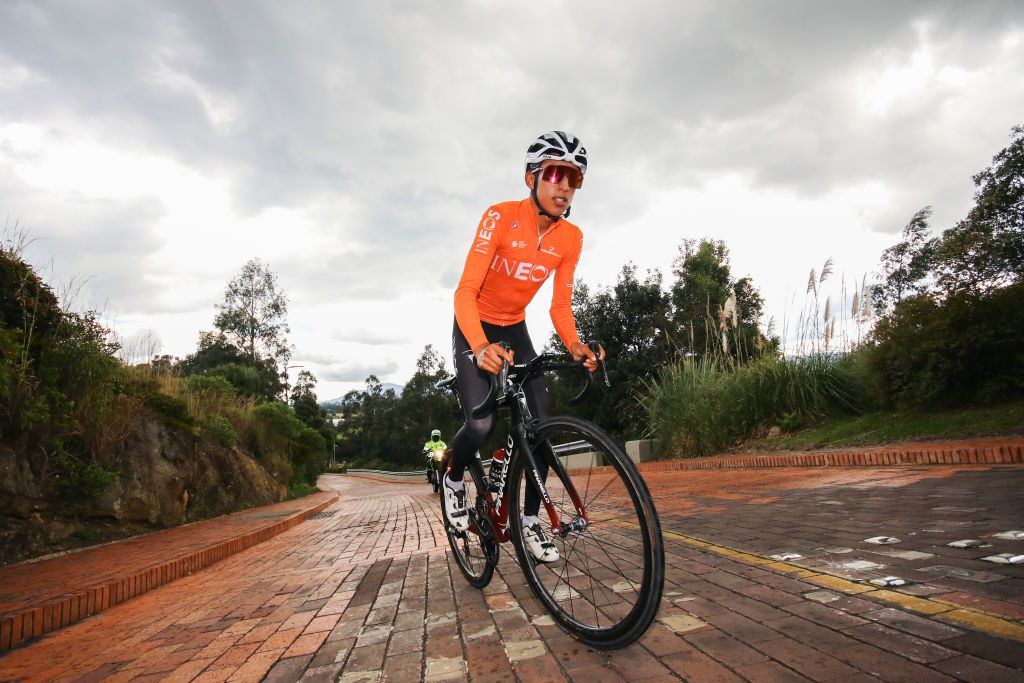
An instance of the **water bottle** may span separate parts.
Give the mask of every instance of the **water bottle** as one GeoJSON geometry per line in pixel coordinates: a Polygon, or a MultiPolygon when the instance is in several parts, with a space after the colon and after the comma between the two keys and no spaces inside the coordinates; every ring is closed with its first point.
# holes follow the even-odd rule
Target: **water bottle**
{"type": "Polygon", "coordinates": [[[499,492],[504,484],[505,475],[508,463],[505,450],[499,447],[492,455],[492,460],[489,472],[489,490],[494,493],[499,492]]]}

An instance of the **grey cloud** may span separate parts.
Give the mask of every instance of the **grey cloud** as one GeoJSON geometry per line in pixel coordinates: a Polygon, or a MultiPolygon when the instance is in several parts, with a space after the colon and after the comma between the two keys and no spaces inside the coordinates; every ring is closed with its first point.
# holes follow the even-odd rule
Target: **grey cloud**
{"type": "Polygon", "coordinates": [[[375,330],[364,328],[342,328],[333,330],[329,335],[332,340],[344,342],[352,342],[374,346],[389,345],[398,345],[405,344],[410,342],[410,337],[403,335],[399,335],[387,334],[380,330],[375,330]]]}
{"type": "Polygon", "coordinates": [[[437,281],[443,289],[453,291],[457,285],[461,274],[461,263],[456,266],[456,262],[453,261],[449,266],[442,271],[437,281]]]}
{"type": "Polygon", "coordinates": [[[293,355],[290,362],[295,363],[308,363],[323,366],[327,366],[337,364],[343,362],[343,359],[335,356],[328,355],[309,352],[296,351],[293,355]]]}
{"type": "Polygon", "coordinates": [[[59,196],[31,188],[4,172],[0,165],[0,205],[12,223],[17,222],[28,234],[32,241],[26,255],[45,275],[51,264],[66,282],[55,284],[61,289],[78,291],[77,300],[66,302],[74,308],[105,308],[108,301],[117,301],[118,313],[193,310],[202,303],[183,301],[179,295],[165,296],[164,286],[150,266],[149,256],[160,248],[163,242],[155,226],[164,213],[163,205],[154,197],[137,197],[121,200],[87,198],[73,193],[59,196]]]}
{"type": "Polygon", "coordinates": [[[319,381],[336,382],[356,382],[365,380],[370,374],[379,377],[385,377],[398,370],[398,364],[392,360],[373,364],[369,363],[361,363],[353,361],[341,363],[322,368],[318,377],[319,381]]]}
{"type": "MultiPolygon", "coordinates": [[[[1021,28],[1024,10],[1018,2],[655,3],[608,3],[535,7],[491,8],[478,3],[370,5],[181,2],[177,3],[4,4],[0,10],[0,54],[41,77],[3,97],[8,117],[29,121],[42,117],[81,122],[123,145],[158,151],[231,180],[236,205],[244,213],[343,195],[358,208],[355,224],[343,226],[344,236],[361,244],[369,237],[429,252],[430,237],[453,238],[468,228],[455,216],[479,214],[483,202],[522,196],[516,170],[529,138],[556,125],[578,132],[591,149],[593,174],[619,179],[632,175],[650,189],[696,185],[725,170],[748,174],[756,183],[816,195],[850,182],[878,181],[897,186],[933,183],[932,161],[962,158],[963,147],[939,144],[928,122],[957,92],[929,91],[904,111],[867,125],[847,112],[849,80],[867,60],[906,59],[918,48],[917,26],[929,25],[942,57],[969,68],[985,64],[1007,32],[1021,28]],[[530,41],[539,18],[560,26],[558,41],[530,41]],[[507,45],[530,45],[510,60],[507,45]]],[[[609,196],[591,198],[593,214],[614,222],[644,209],[637,193],[620,198],[611,182],[609,196]]],[[[353,280],[342,287],[354,296],[373,296],[353,280]]],[[[1007,129],[1013,122],[993,111],[989,125],[1007,129]]]]}

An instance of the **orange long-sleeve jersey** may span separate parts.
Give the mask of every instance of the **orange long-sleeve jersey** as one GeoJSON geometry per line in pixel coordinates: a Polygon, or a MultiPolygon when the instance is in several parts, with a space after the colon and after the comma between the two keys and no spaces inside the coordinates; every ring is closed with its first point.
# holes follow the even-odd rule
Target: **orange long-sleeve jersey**
{"type": "Polygon", "coordinates": [[[525,320],[525,308],[545,281],[554,273],[553,293],[550,314],[556,331],[567,348],[579,340],[571,305],[575,270],[582,248],[582,232],[577,226],[563,219],[558,220],[543,237],[539,239],[537,214],[531,199],[505,202],[490,207],[484,214],[474,236],[454,298],[456,320],[472,350],[488,343],[480,321],[506,326],[525,320]]]}

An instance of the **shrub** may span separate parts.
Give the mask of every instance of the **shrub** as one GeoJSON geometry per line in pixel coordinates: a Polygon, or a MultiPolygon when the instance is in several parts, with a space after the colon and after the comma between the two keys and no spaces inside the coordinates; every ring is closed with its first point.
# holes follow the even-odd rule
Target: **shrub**
{"type": "Polygon", "coordinates": [[[316,487],[304,482],[298,482],[293,484],[289,487],[288,498],[291,499],[299,498],[310,494],[318,490],[316,487]]]}
{"type": "Polygon", "coordinates": [[[229,382],[238,394],[248,396],[260,396],[265,393],[264,384],[264,378],[255,367],[238,363],[227,363],[214,367],[209,371],[209,375],[221,377],[229,382]]]}
{"type": "MultiPolygon", "coordinates": [[[[326,447],[323,437],[316,431],[299,420],[291,409],[279,402],[269,402],[258,405],[254,412],[254,430],[255,440],[254,449],[265,458],[280,457],[288,463],[288,479],[276,474],[279,480],[285,483],[304,481],[309,484],[315,483],[317,475],[325,465],[326,455],[326,447]]],[[[277,471],[283,471],[283,467],[277,467],[277,471]]]]}
{"type": "Polygon", "coordinates": [[[204,420],[202,432],[204,437],[225,448],[233,448],[237,443],[237,435],[231,423],[225,417],[218,415],[213,415],[204,420]]]}
{"type": "Polygon", "coordinates": [[[191,434],[195,434],[195,421],[190,413],[186,402],[178,398],[165,394],[158,393],[145,397],[144,404],[160,416],[168,427],[185,431],[191,434]]]}
{"type": "Polygon", "coordinates": [[[713,358],[687,358],[666,368],[658,379],[648,383],[640,401],[650,419],[652,433],[666,442],[673,454],[688,456],[708,455],[721,451],[774,425],[792,430],[828,414],[860,412],[865,402],[859,359],[855,356],[834,353],[787,359],[766,357],[745,365],[723,365],[713,358]]]}
{"type": "Polygon", "coordinates": [[[74,498],[82,498],[93,499],[99,497],[118,479],[119,475],[116,471],[107,469],[95,461],[87,463],[76,457],[61,452],[56,459],[58,470],[57,486],[63,493],[74,498]]]}
{"type": "Polygon", "coordinates": [[[199,375],[187,378],[185,382],[185,397],[190,414],[196,417],[200,417],[208,415],[223,415],[229,407],[235,404],[237,398],[235,388],[226,378],[216,375],[199,375]]]}
{"type": "Polygon", "coordinates": [[[874,343],[867,354],[867,366],[872,390],[883,405],[891,407],[949,407],[1011,399],[1024,395],[1024,307],[1024,283],[1018,283],[983,295],[953,294],[942,300],[934,296],[924,295],[905,299],[887,316],[879,320],[873,335],[874,343]]]}

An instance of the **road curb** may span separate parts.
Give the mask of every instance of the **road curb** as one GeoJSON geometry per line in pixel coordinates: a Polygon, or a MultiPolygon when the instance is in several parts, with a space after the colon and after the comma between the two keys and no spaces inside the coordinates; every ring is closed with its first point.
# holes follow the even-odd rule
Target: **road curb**
{"type": "Polygon", "coordinates": [[[641,472],[717,469],[791,467],[838,467],[916,465],[987,465],[1024,463],[1024,439],[995,439],[958,442],[916,443],[880,447],[831,451],[802,452],[755,455],[723,455],[700,458],[642,463],[638,466],[641,472]]]}
{"type": "Polygon", "coordinates": [[[180,557],[160,563],[130,574],[67,594],[56,600],[51,600],[4,615],[0,620],[0,654],[24,643],[72,624],[180,578],[193,574],[241,551],[256,545],[292,528],[336,502],[339,495],[335,495],[288,517],[230,538],[211,544],[180,557]]]}

